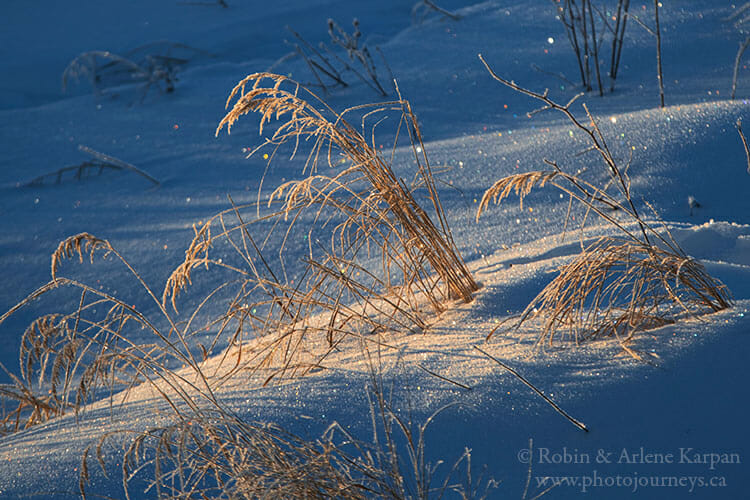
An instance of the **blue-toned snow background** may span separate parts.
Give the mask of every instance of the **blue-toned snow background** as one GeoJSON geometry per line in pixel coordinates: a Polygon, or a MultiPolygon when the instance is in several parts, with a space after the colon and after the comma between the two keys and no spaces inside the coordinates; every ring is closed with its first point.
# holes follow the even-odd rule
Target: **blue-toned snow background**
{"type": "MultiPolygon", "coordinates": [[[[9,0],[0,9],[0,147],[0,312],[4,312],[49,278],[49,256],[62,238],[84,231],[109,240],[157,291],[181,260],[194,224],[228,207],[227,192],[238,202],[253,202],[265,162],[244,152],[260,143],[254,117],[245,117],[228,136],[213,137],[231,87],[249,73],[265,70],[289,51],[287,24],[313,43],[327,40],[326,21],[330,16],[346,29],[357,16],[367,43],[382,48],[402,91],[418,115],[431,163],[443,167],[441,196],[458,246],[484,286],[475,303],[445,314],[429,334],[403,338],[404,362],[391,372],[405,385],[400,404],[414,406],[417,420],[449,401],[465,403],[442,414],[428,432],[428,455],[450,463],[469,446],[474,466],[503,482],[490,498],[521,498],[528,467],[517,458],[532,437],[536,450],[596,454],[598,450],[678,453],[681,447],[705,453],[739,453],[742,464],[708,465],[534,464],[533,475],[686,476],[725,477],[726,488],[598,488],[586,494],[593,498],[745,498],[750,442],[745,423],[748,397],[746,359],[750,349],[750,174],[734,123],[741,117],[749,123],[750,71],[741,65],[736,101],[728,101],[736,47],[746,36],[741,25],[726,20],[742,3],[703,1],[664,1],[661,12],[666,109],[659,110],[653,37],[635,23],[628,25],[616,93],[600,98],[593,92],[583,98],[599,121],[617,157],[626,161],[632,151],[633,190],[654,205],[686,250],[732,289],[737,307],[717,315],[649,332],[640,342],[660,357],[652,364],[638,363],[607,344],[536,354],[528,340],[494,338],[485,348],[514,366],[592,430],[587,435],[570,425],[525,387],[475,352],[496,320],[521,310],[552,276],[550,272],[576,250],[576,235],[561,243],[566,202],[551,190],[541,190],[526,199],[523,213],[512,199],[475,221],[476,200],[500,176],[541,167],[544,158],[596,168],[594,157],[577,155],[583,144],[569,138],[570,125],[555,113],[525,117],[538,104],[492,81],[476,56],[480,52],[498,73],[538,92],[548,87],[554,99],[565,102],[580,90],[531,66],[578,81],[576,63],[551,3],[493,0],[478,3],[446,0],[439,4],[463,15],[457,22],[432,13],[421,24],[412,23],[412,2],[318,1],[264,2],[229,0],[229,8],[173,2],[25,2],[9,0]],[[158,39],[180,42],[208,52],[183,68],[173,94],[152,89],[141,104],[133,87],[118,89],[119,97],[93,97],[85,83],[60,92],[61,75],[69,61],[85,50],[107,50],[118,53],[158,39]],[[133,174],[112,172],[80,182],[23,187],[32,178],[87,159],[77,148],[80,143],[138,166],[161,181],[158,189],[133,174]],[[461,392],[415,369],[414,359],[475,387],[470,393],[461,392]],[[690,213],[690,195],[702,205],[690,213]]],[[[154,417],[146,405],[112,419],[95,411],[79,422],[67,417],[0,440],[0,499],[65,492],[75,496],[81,452],[93,439],[125,422],[146,426],[154,417]]],[[[364,371],[357,361],[343,359],[340,366],[313,377],[270,389],[243,389],[241,383],[226,392],[226,402],[252,419],[273,421],[312,438],[335,419],[364,437],[369,433],[364,371]]],[[[124,298],[142,300],[126,270],[110,261],[81,266],[71,260],[62,269],[124,298]]],[[[0,362],[14,371],[22,329],[41,311],[29,308],[0,326],[0,362]]],[[[352,78],[350,87],[333,91],[326,99],[335,110],[379,99],[370,89],[352,78]]],[[[269,187],[299,175],[300,162],[278,159],[264,185],[269,187]]],[[[94,478],[91,492],[123,498],[118,476],[94,478]]],[[[304,81],[312,80],[303,62],[293,58],[274,69],[304,81]]],[[[578,498],[581,488],[560,485],[545,498],[578,498]]],[[[653,3],[632,1],[631,12],[650,23],[653,3]]],[[[76,305],[77,296],[51,304],[62,312],[76,305]]],[[[146,313],[156,308],[143,300],[146,313]]]]}

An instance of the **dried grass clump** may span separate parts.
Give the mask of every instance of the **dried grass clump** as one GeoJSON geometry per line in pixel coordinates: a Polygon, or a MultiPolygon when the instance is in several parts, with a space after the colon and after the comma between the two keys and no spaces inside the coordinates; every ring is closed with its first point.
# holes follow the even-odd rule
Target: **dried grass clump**
{"type": "MultiPolygon", "coordinates": [[[[221,411],[136,434],[125,449],[122,468],[125,490],[128,494],[128,484],[140,474],[154,474],[145,492],[155,492],[158,499],[225,499],[326,498],[346,500],[363,500],[371,497],[370,479],[329,441],[306,441],[271,424],[246,423],[221,411]]],[[[83,457],[80,478],[81,494],[86,497],[85,487],[90,478],[88,460],[91,450],[89,446],[83,457]]],[[[97,459],[103,470],[107,466],[102,456],[102,447],[113,434],[109,434],[101,438],[95,449],[97,459]]]]}
{"type": "MultiPolygon", "coordinates": [[[[411,485],[420,499],[451,488],[467,498],[474,495],[481,480],[466,490],[448,480],[463,462],[470,473],[468,449],[451,468],[441,489],[430,486],[436,466],[425,461],[424,431],[440,410],[419,427],[395,413],[386,402],[382,383],[370,393],[375,443],[357,441],[335,422],[319,441],[307,442],[274,426],[242,422],[216,398],[214,391],[239,369],[267,370],[265,383],[277,377],[298,375],[321,366],[327,355],[352,336],[365,348],[384,345],[383,332],[420,329],[451,300],[470,301],[477,285],[460,256],[451,237],[414,115],[407,101],[397,100],[372,109],[361,107],[367,118],[383,110],[396,111],[400,117],[390,162],[340,115],[318,100],[314,107],[298,96],[302,88],[277,75],[258,74],[242,81],[231,94],[239,98],[218,128],[230,127],[243,113],[261,112],[261,130],[272,118],[283,120],[267,142],[276,147],[311,139],[312,149],[305,166],[306,178],[278,186],[269,197],[270,214],[247,219],[251,205],[233,206],[196,228],[184,262],[170,276],[160,299],[110,242],[84,232],[62,241],[52,256],[51,279],[0,318],[0,324],[38,298],[66,290],[78,293],[78,305],[71,313],[42,316],[26,330],[20,355],[21,375],[0,389],[0,397],[17,405],[0,415],[3,430],[12,432],[69,412],[81,412],[87,402],[108,398],[111,406],[127,401],[135,385],[146,384],[171,408],[173,423],[144,433],[126,429],[133,438],[124,450],[123,481],[125,488],[142,471],[154,472],[151,488],[161,498],[412,498],[411,485]],[[126,267],[141,287],[141,297],[119,298],[62,275],[64,259],[93,257],[99,253],[126,267]],[[197,267],[222,268],[236,276],[221,283],[198,304],[184,321],[177,322],[166,308],[169,303],[176,309],[176,295],[190,284],[197,267]],[[301,276],[288,278],[283,258],[289,237],[300,230],[307,235],[308,249],[301,276]],[[407,134],[417,172],[410,186],[391,169],[400,134],[407,134]],[[344,154],[350,164],[331,176],[317,175],[318,163],[323,157],[332,168],[334,151],[344,154]],[[280,264],[265,257],[278,232],[280,264]],[[159,310],[150,318],[135,306],[145,298],[159,310]],[[218,345],[228,347],[217,363],[204,363],[218,345]],[[212,342],[198,345],[192,335],[213,333],[212,342]],[[215,315],[212,301],[224,301],[225,313],[215,315]],[[233,250],[227,261],[220,253],[223,247],[233,250]],[[252,345],[243,345],[249,336],[257,337],[252,345]]],[[[84,453],[80,476],[81,494],[89,479],[89,459],[93,446],[84,453]]],[[[94,453],[104,468],[103,444],[111,434],[102,438],[94,453]]]]}
{"type": "MultiPolygon", "coordinates": [[[[0,423],[3,433],[17,431],[67,413],[80,413],[88,402],[108,398],[110,406],[125,402],[136,384],[148,384],[168,405],[172,412],[172,423],[145,432],[129,429],[106,434],[84,451],[78,483],[84,499],[90,478],[90,459],[93,454],[105,472],[110,465],[105,461],[104,446],[114,436],[126,437],[123,453],[122,478],[126,494],[134,482],[144,477],[158,498],[190,499],[219,498],[338,498],[345,499],[388,498],[427,498],[451,489],[466,498],[483,498],[496,483],[481,476],[472,483],[469,450],[465,451],[447,472],[441,487],[432,485],[438,464],[426,462],[424,432],[440,411],[435,412],[421,425],[415,425],[390,407],[382,380],[367,349],[369,339],[360,339],[373,374],[369,392],[374,441],[357,440],[335,421],[319,439],[309,442],[272,424],[248,423],[238,418],[215,397],[213,391],[221,384],[221,377],[208,377],[188,348],[194,314],[186,323],[175,323],[163,307],[161,322],[148,318],[127,302],[60,275],[62,259],[90,256],[101,250],[118,258],[143,285],[143,281],[110,243],[85,232],[62,241],[54,254],[53,279],[0,318],[1,325],[8,317],[37,299],[61,289],[71,289],[80,294],[78,306],[70,315],[54,314],[39,317],[24,333],[20,356],[21,376],[11,376],[14,383],[0,387],[0,398],[17,404],[8,411],[4,403],[0,423]],[[153,343],[134,343],[134,330],[151,334],[153,343]],[[454,483],[449,480],[460,469],[466,469],[467,485],[454,483]]],[[[145,293],[161,307],[161,303],[144,284],[145,293]]],[[[342,305],[337,314],[345,315],[349,309],[342,305]]],[[[195,236],[210,238],[208,230],[195,236]]],[[[360,311],[360,322],[367,315],[360,311]]]]}
{"type": "MultiPolygon", "coordinates": [[[[121,392],[120,397],[124,400],[130,387],[147,379],[141,376],[149,368],[158,367],[164,353],[153,345],[135,345],[125,339],[128,328],[140,328],[145,326],[138,317],[127,311],[124,305],[108,300],[87,300],[87,290],[82,290],[80,306],[72,315],[51,314],[39,317],[24,332],[19,353],[20,376],[5,370],[12,383],[0,386],[0,399],[4,400],[3,411],[0,415],[0,433],[10,433],[36,425],[68,413],[79,413],[87,403],[106,397],[114,398],[115,393],[121,392]],[[105,307],[106,314],[95,314],[96,307],[105,307]]],[[[67,284],[65,280],[56,280],[58,285],[67,284]]]]}
{"type": "Polygon", "coordinates": [[[527,307],[515,325],[519,326],[531,318],[539,318],[544,322],[539,342],[551,343],[566,332],[568,337],[576,341],[610,335],[616,336],[624,345],[636,332],[676,321],[682,317],[714,312],[730,307],[732,302],[728,290],[721,282],[710,276],[700,263],[686,255],[669,233],[665,225],[658,228],[652,226],[642,217],[634,202],[627,173],[629,165],[622,169],[608,148],[606,140],[585,104],[586,124],[574,116],[570,108],[579,95],[565,105],[558,104],[547,97],[547,91],[541,94],[528,90],[495,74],[480,55],[481,59],[494,79],[516,91],[542,101],[545,105],[535,112],[553,109],[563,113],[588,140],[590,147],[585,151],[596,153],[610,176],[602,186],[585,179],[579,174],[566,173],[555,161],[544,160],[551,170],[530,172],[508,176],[499,180],[484,193],[477,214],[477,220],[492,202],[498,203],[513,192],[522,200],[534,188],[549,184],[562,191],[585,208],[581,229],[585,226],[591,213],[595,214],[619,230],[621,237],[604,237],[582,248],[582,252],[570,263],[561,267],[559,274],[527,307]]]}
{"type": "Polygon", "coordinates": [[[198,56],[211,55],[203,51],[183,44],[166,41],[156,41],[135,48],[121,55],[106,51],[89,51],[80,54],[71,61],[65,69],[62,76],[62,89],[66,90],[70,81],[88,80],[94,93],[98,96],[109,94],[116,88],[125,85],[140,84],[138,101],[142,102],[151,88],[155,87],[166,93],[174,92],[177,80],[177,73],[192,59],[198,56]]]}
{"type": "MultiPolygon", "coordinates": [[[[427,315],[441,312],[448,300],[470,301],[478,287],[455,247],[440,201],[416,120],[407,101],[401,100],[373,106],[364,106],[337,114],[308,90],[282,76],[259,72],[244,79],[231,92],[227,104],[235,103],[216,129],[230,128],[242,115],[253,112],[259,113],[261,134],[272,119],[280,121],[264,144],[273,147],[271,159],[284,144],[291,144],[295,154],[303,140],[312,146],[302,171],[306,178],[279,185],[266,201],[271,213],[260,216],[260,198],[255,216],[246,213],[250,206],[234,206],[195,228],[195,237],[186,252],[185,261],[171,274],[161,300],[176,307],[176,295],[191,282],[193,271],[199,267],[217,266],[235,275],[237,285],[218,329],[231,331],[233,344],[249,337],[262,338],[258,348],[242,361],[253,370],[276,362],[283,374],[303,373],[318,366],[324,357],[347,337],[425,328],[427,315]],[[390,161],[343,117],[358,110],[364,114],[363,121],[386,110],[398,112],[399,120],[390,161]],[[393,172],[392,162],[400,135],[406,133],[416,166],[415,181],[409,186],[393,172]],[[287,275],[284,257],[292,234],[303,237],[307,245],[303,271],[296,281],[287,275]],[[278,232],[278,263],[269,259],[267,245],[278,232]],[[317,174],[320,162],[338,170],[332,177],[317,174]],[[231,250],[230,256],[219,252],[214,259],[208,253],[222,244],[231,250]],[[314,344],[316,338],[326,345],[314,355],[305,345],[314,344]],[[338,155],[344,155],[348,164],[341,168],[338,155]],[[304,351],[310,354],[303,360],[297,357],[304,351]]],[[[226,292],[229,279],[219,286],[226,292]]]]}
{"type": "Polygon", "coordinates": [[[102,470],[107,473],[103,450],[107,443],[123,442],[122,471],[123,485],[127,499],[133,486],[146,484],[144,493],[155,493],[159,499],[214,499],[321,498],[361,500],[375,498],[399,500],[441,498],[448,492],[455,492],[460,498],[484,500],[499,483],[482,473],[473,477],[470,449],[465,449],[456,461],[438,471],[443,461],[429,462],[426,446],[426,432],[434,420],[453,405],[443,406],[419,424],[392,407],[392,389],[387,388],[383,378],[383,367],[379,351],[376,360],[366,344],[362,342],[363,355],[369,364],[370,382],[365,389],[369,404],[371,432],[369,439],[361,440],[337,422],[331,423],[318,439],[304,439],[274,424],[244,421],[219,404],[213,409],[185,413],[174,423],[140,432],[133,430],[116,431],[104,435],[84,451],[79,477],[79,488],[84,499],[90,479],[90,455],[94,455],[102,470]]]}
{"type": "Polygon", "coordinates": [[[329,119],[297,95],[301,87],[285,90],[286,78],[261,73],[243,80],[231,94],[240,98],[218,127],[229,126],[243,114],[252,111],[261,112],[261,129],[272,117],[283,121],[268,141],[277,148],[286,142],[312,138],[313,146],[305,168],[309,177],[279,186],[270,196],[271,214],[246,220],[248,206],[233,206],[199,227],[182,263],[171,275],[160,299],[109,242],[84,232],[62,241],[52,256],[50,281],[1,317],[0,324],[19,309],[63,286],[80,292],[79,306],[73,312],[40,320],[27,333],[22,359],[28,366],[3,392],[19,404],[11,411],[15,429],[82,407],[87,398],[107,389],[111,395],[143,381],[153,384],[167,400],[191,400],[189,395],[196,392],[213,401],[213,387],[199,364],[220,347],[230,346],[213,376],[229,377],[237,369],[259,370],[271,367],[266,382],[282,374],[302,374],[319,367],[322,360],[346,338],[364,336],[378,344],[384,331],[424,329],[429,315],[442,311],[447,300],[470,301],[477,286],[452,241],[414,116],[406,101],[395,101],[382,107],[400,112],[399,131],[408,134],[417,167],[416,181],[410,186],[395,175],[389,162],[338,114],[329,119]],[[158,305],[158,318],[146,318],[130,301],[117,298],[80,282],[60,276],[62,261],[77,256],[81,263],[86,255],[92,262],[95,254],[114,255],[139,283],[146,298],[158,305]],[[186,321],[178,324],[167,311],[169,301],[176,310],[176,295],[190,283],[193,271],[199,267],[221,267],[237,276],[224,281],[197,306],[186,321]],[[283,233],[278,255],[283,256],[289,236],[304,227],[309,247],[301,277],[288,278],[282,257],[279,266],[267,260],[263,250],[275,231],[283,233]],[[333,166],[331,155],[338,148],[352,163],[332,177],[313,175],[322,156],[333,166]],[[229,245],[238,262],[208,255],[218,245],[229,245]],[[154,342],[136,344],[129,333],[135,328],[148,331],[154,342]],[[224,301],[224,315],[203,314],[215,300],[224,301]],[[198,333],[212,332],[214,338],[197,345],[188,338],[198,333]],[[166,368],[175,364],[193,371],[190,380],[166,368]],[[249,337],[260,339],[251,350],[241,347],[249,337]],[[252,236],[259,228],[266,228],[260,245],[252,236]],[[326,248],[317,237],[331,240],[326,248]],[[39,366],[32,375],[31,360],[39,366]],[[421,207],[426,199],[431,213],[421,207]]]}
{"type": "Polygon", "coordinates": [[[87,403],[107,397],[111,405],[125,401],[134,385],[149,382],[179,415],[179,404],[191,405],[191,396],[199,395],[208,401],[213,401],[213,391],[202,371],[187,341],[192,332],[190,324],[178,326],[138,274],[109,242],[87,233],[80,233],[61,242],[51,258],[51,280],[28,296],[0,317],[0,325],[17,312],[38,299],[56,294],[78,294],[77,308],[66,314],[46,314],[33,321],[23,334],[19,354],[20,374],[16,376],[3,367],[12,382],[0,386],[0,433],[14,432],[35,425],[64,414],[81,412],[87,403]],[[160,308],[162,319],[148,318],[131,303],[75,280],[60,276],[62,260],[78,257],[81,263],[86,255],[92,261],[96,252],[114,256],[125,265],[140,284],[146,296],[160,308]],[[177,365],[192,368],[190,376],[184,376],[168,367],[177,365]],[[146,338],[145,342],[135,342],[133,338],[146,338]]]}
{"type": "Polygon", "coordinates": [[[134,375],[127,375],[128,380],[123,380],[123,364],[130,362],[121,351],[118,338],[127,322],[132,319],[121,307],[112,307],[104,317],[94,322],[90,318],[88,309],[103,305],[102,301],[86,302],[86,292],[81,296],[81,304],[76,313],[68,315],[52,314],[39,317],[27,328],[22,337],[19,355],[20,376],[5,370],[12,382],[0,387],[0,396],[4,400],[3,413],[0,417],[0,429],[6,433],[24,429],[70,412],[78,412],[86,402],[107,392],[111,395],[115,390],[123,387],[134,375]]]}
{"type": "MultiPolygon", "coordinates": [[[[320,178],[325,184],[302,203],[294,203],[296,198],[288,199],[283,209],[286,217],[302,208],[318,205],[334,205],[333,195],[340,191],[350,191],[352,204],[334,206],[349,219],[341,230],[354,237],[349,241],[355,243],[359,234],[370,236],[379,227],[400,246],[399,251],[408,252],[412,248],[415,254],[405,258],[413,267],[422,268],[421,260],[426,259],[448,290],[450,297],[469,302],[478,288],[455,247],[437,191],[416,118],[408,101],[402,100],[350,109],[339,115],[312,93],[282,76],[258,72],[245,78],[230,93],[227,104],[237,95],[237,101],[218,126],[217,133],[226,125],[228,130],[241,115],[251,112],[261,113],[260,132],[271,117],[277,120],[285,119],[266,143],[276,146],[292,141],[298,147],[300,139],[315,139],[305,167],[312,173],[316,172],[321,152],[325,152],[328,165],[334,167],[331,156],[335,147],[351,162],[351,166],[332,179],[320,178]],[[397,132],[406,131],[416,165],[416,180],[410,188],[394,172],[390,163],[378,152],[375,144],[368,144],[363,133],[359,132],[344,119],[344,114],[365,108],[373,108],[366,117],[390,109],[401,114],[397,132]],[[425,191],[437,225],[413,194],[418,188],[425,191]],[[309,98],[332,114],[328,119],[307,102],[297,97],[300,89],[309,94],[309,98]],[[358,193],[353,189],[358,181],[365,181],[366,191],[358,193]],[[293,85],[291,91],[280,88],[286,81],[293,85]],[[269,79],[274,85],[265,88],[262,84],[269,79]],[[375,214],[375,223],[367,221],[375,214]],[[244,92],[251,82],[253,88],[244,92]]],[[[308,184],[316,178],[300,181],[308,184]]]]}
{"type": "Polygon", "coordinates": [[[5,411],[0,420],[0,435],[27,428],[62,414],[73,405],[68,400],[65,388],[69,380],[70,363],[75,357],[76,344],[60,342],[58,338],[64,326],[60,324],[57,314],[38,318],[25,332],[22,340],[21,357],[21,376],[16,376],[3,367],[6,373],[10,376],[12,383],[0,385],[0,396],[11,404],[15,403],[15,407],[5,411]],[[35,391],[35,386],[41,388],[49,384],[49,391],[35,391]],[[58,390],[62,382],[63,388],[58,390]]]}
{"type": "Polygon", "coordinates": [[[653,246],[649,246],[621,238],[602,238],[584,249],[571,263],[561,267],[558,275],[532,302],[524,312],[521,321],[535,314],[543,318],[544,326],[540,341],[552,344],[556,337],[564,337],[566,333],[576,342],[597,337],[614,336],[624,343],[630,340],[635,332],[672,323],[684,315],[693,316],[729,308],[730,300],[725,286],[710,276],[701,264],[692,258],[653,246]]]}

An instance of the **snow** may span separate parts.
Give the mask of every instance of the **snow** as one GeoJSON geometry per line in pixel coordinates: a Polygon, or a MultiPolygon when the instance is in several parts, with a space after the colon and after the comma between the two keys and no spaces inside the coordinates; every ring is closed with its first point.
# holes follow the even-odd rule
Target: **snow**
{"type": "MultiPolygon", "coordinates": [[[[228,0],[229,6],[139,2],[5,2],[0,32],[0,146],[0,273],[0,313],[49,280],[50,256],[62,238],[85,231],[110,241],[154,290],[160,291],[193,237],[193,225],[231,206],[227,194],[238,204],[255,201],[265,160],[245,153],[260,143],[254,117],[244,117],[229,134],[214,135],[230,89],[249,73],[265,70],[289,52],[287,24],[313,43],[326,40],[326,20],[331,16],[345,29],[356,16],[367,43],[381,47],[404,95],[417,113],[431,164],[440,171],[440,195],[459,249],[482,287],[471,304],[454,304],[423,333],[403,332],[389,340],[397,349],[383,354],[386,377],[399,382],[394,404],[420,421],[445,404],[459,403],[440,414],[426,432],[428,459],[452,464],[468,446],[473,466],[502,482],[489,498],[522,498],[528,469],[522,454],[533,438],[531,494],[542,491],[537,476],[580,476],[603,485],[557,486],[544,498],[744,498],[750,440],[745,424],[748,404],[746,357],[750,350],[750,177],[735,122],[747,116],[750,74],[741,66],[736,100],[729,100],[733,61],[743,28],[725,20],[739,5],[704,0],[665,2],[660,13],[667,108],[659,110],[653,37],[633,22],[628,27],[616,91],[601,98],[594,91],[583,97],[619,160],[630,163],[633,192],[651,203],[684,250],[730,288],[736,304],[729,310],[640,333],[633,347],[649,356],[636,361],[610,340],[536,350],[533,326],[485,338],[498,322],[519,313],[581,247],[576,223],[563,230],[568,201],[551,187],[531,192],[520,211],[514,198],[492,207],[475,223],[477,203],[484,191],[502,176],[542,168],[544,158],[596,171],[601,168],[593,154],[579,155],[586,143],[561,115],[548,112],[526,118],[539,104],[494,82],[476,56],[480,52],[497,73],[539,92],[548,87],[553,100],[566,103],[579,89],[549,73],[577,81],[577,67],[551,3],[505,0],[436,2],[462,16],[457,22],[432,13],[421,24],[412,24],[410,2],[318,1],[265,2],[228,0]],[[60,77],[68,62],[85,50],[107,50],[120,53],[158,39],[180,42],[207,52],[180,71],[174,93],[151,88],[141,103],[138,86],[118,86],[114,96],[94,97],[84,82],[61,94],[60,77]],[[79,143],[132,164],[160,180],[158,188],[132,172],[108,172],[87,179],[25,187],[32,178],[86,160],[79,143]],[[524,385],[473,348],[475,344],[510,365],[591,430],[578,430],[524,385]],[[681,487],[629,487],[603,484],[618,475],[632,484],[644,476],[685,478],[681,487]],[[739,457],[740,463],[709,464],[713,453],[739,457]],[[419,365],[472,388],[468,391],[427,374],[419,365]],[[648,454],[673,457],[673,463],[644,463],[648,454]],[[698,477],[717,480],[720,486],[695,486],[698,477]],[[599,453],[610,453],[610,463],[596,462],[599,453]]],[[[0,498],[76,498],[82,451],[104,433],[127,425],[143,429],[164,421],[165,405],[144,389],[112,414],[106,402],[99,402],[78,417],[67,415],[0,439],[0,498]]],[[[334,420],[362,438],[369,436],[366,366],[357,352],[344,350],[327,359],[326,370],[269,388],[239,377],[221,387],[221,401],[247,419],[274,422],[300,435],[314,439],[334,420]]],[[[137,305],[146,315],[159,313],[123,265],[110,259],[81,264],[71,258],[60,270],[137,305]]],[[[15,373],[22,330],[40,313],[74,309],[80,296],[59,293],[19,312],[0,326],[0,362],[15,373]]],[[[380,99],[371,89],[352,78],[352,85],[324,97],[337,110],[380,99]]],[[[90,493],[123,498],[115,446],[109,478],[93,470],[90,493]]],[[[264,191],[300,175],[302,159],[277,158],[264,183],[264,191]]],[[[304,81],[312,80],[303,61],[291,58],[274,69],[304,81]]],[[[211,287],[210,273],[196,271],[194,298],[211,287]]],[[[652,3],[635,1],[631,8],[648,23],[652,3]]],[[[614,231],[594,222],[584,239],[614,231]]],[[[291,251],[304,256],[306,243],[291,251]]]]}

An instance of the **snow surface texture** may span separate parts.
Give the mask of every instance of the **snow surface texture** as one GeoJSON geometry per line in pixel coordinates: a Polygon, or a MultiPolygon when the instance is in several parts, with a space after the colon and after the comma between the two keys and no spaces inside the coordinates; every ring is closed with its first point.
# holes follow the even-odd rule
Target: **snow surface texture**
{"type": "MultiPolygon", "coordinates": [[[[6,2],[0,22],[1,117],[0,202],[0,312],[8,309],[49,278],[49,256],[62,238],[84,231],[109,240],[157,291],[180,261],[192,235],[192,225],[228,207],[227,192],[237,203],[254,202],[265,161],[244,156],[259,143],[253,116],[241,121],[230,136],[213,137],[229,90],[248,73],[264,70],[289,51],[287,24],[313,43],[327,39],[325,19],[333,17],[345,28],[356,15],[368,44],[381,46],[402,92],[417,112],[432,165],[443,166],[440,194],[459,249],[483,287],[472,304],[457,306],[437,319],[428,332],[398,337],[401,358],[386,360],[403,387],[402,408],[412,407],[418,421],[448,402],[462,404],[443,413],[428,430],[428,458],[449,463],[471,447],[473,464],[502,482],[490,497],[522,498],[528,467],[524,452],[533,438],[531,492],[544,490],[535,477],[570,476],[593,483],[585,490],[590,498],[746,498],[750,441],[746,426],[748,398],[746,361],[750,346],[750,177],[735,121],[747,117],[750,75],[741,65],[736,101],[729,100],[733,62],[742,27],[725,20],[737,8],[728,2],[664,0],[661,15],[666,108],[659,110],[653,37],[634,22],[629,24],[615,94],[583,97],[619,159],[631,158],[632,191],[652,204],[687,253],[703,261],[708,271],[728,285],[736,302],[733,309],[640,334],[636,348],[654,355],[648,364],[623,355],[617,344],[607,341],[537,352],[532,329],[483,340],[496,323],[520,311],[579,249],[578,233],[562,230],[568,202],[552,189],[537,190],[525,200],[523,212],[512,198],[474,221],[478,199],[493,182],[504,175],[541,168],[543,158],[591,169],[600,168],[593,155],[577,156],[583,146],[563,117],[550,112],[526,117],[539,104],[494,82],[476,57],[480,52],[497,73],[564,103],[580,90],[550,73],[577,80],[575,61],[553,7],[546,1],[439,2],[462,16],[457,22],[434,13],[413,26],[409,1],[229,1],[229,6],[139,1],[124,2],[6,2]],[[157,39],[181,42],[209,54],[185,65],[171,94],[152,88],[141,102],[136,85],[117,88],[114,95],[93,97],[84,82],[61,95],[58,81],[68,62],[85,50],[108,50],[118,54],[157,39]],[[159,187],[128,171],[104,172],[101,176],[28,187],[26,181],[87,159],[76,147],[81,144],[127,161],[162,181],[159,187]],[[591,430],[587,434],[572,426],[519,381],[471,348],[477,344],[511,365],[591,430]],[[676,487],[634,486],[640,479],[667,476],[681,479],[676,487]],[[418,363],[473,388],[468,392],[419,371],[418,363]],[[695,454],[720,454],[739,458],[740,463],[696,463],[695,454]],[[647,464],[643,454],[672,455],[673,463],[647,464]],[[610,464],[596,460],[608,452],[610,464]]],[[[144,428],[155,424],[157,403],[146,398],[114,412],[96,406],[77,421],[70,415],[0,439],[0,498],[75,498],[82,450],[102,433],[126,425],[144,428]]],[[[315,437],[334,420],[364,438],[369,431],[365,368],[353,353],[338,353],[329,370],[278,387],[254,388],[238,380],[221,392],[225,403],[247,418],[277,423],[303,436],[315,437]]],[[[71,259],[63,270],[127,300],[142,300],[125,270],[109,261],[80,265],[71,259]]],[[[40,311],[31,306],[2,325],[0,361],[13,371],[22,331],[40,311]]],[[[351,85],[325,97],[338,110],[380,98],[354,78],[351,85]]],[[[270,187],[299,175],[301,162],[279,158],[264,183],[270,187]]],[[[109,479],[95,473],[90,492],[119,498],[123,496],[115,465],[109,479]]],[[[303,61],[291,58],[274,69],[304,82],[312,79],[303,61]]],[[[554,487],[545,498],[576,498],[585,494],[580,484],[554,487]]],[[[649,22],[653,4],[633,1],[631,11],[649,22]]],[[[74,296],[52,305],[56,310],[69,311],[78,299],[74,296]]],[[[155,307],[145,302],[138,306],[153,314],[155,307]]]]}

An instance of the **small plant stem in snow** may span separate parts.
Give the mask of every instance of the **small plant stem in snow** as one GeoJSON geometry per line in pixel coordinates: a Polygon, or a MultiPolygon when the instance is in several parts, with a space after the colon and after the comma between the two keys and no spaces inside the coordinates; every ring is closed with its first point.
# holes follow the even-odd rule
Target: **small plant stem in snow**
{"type": "Polygon", "coordinates": [[[737,129],[743,144],[746,155],[748,167],[747,170],[750,175],[750,148],[748,147],[748,143],[746,138],[741,128],[742,120],[738,119],[736,123],[737,129]]]}
{"type": "Polygon", "coordinates": [[[583,422],[581,422],[571,416],[561,408],[548,397],[521,375],[513,369],[477,346],[474,346],[475,349],[490,359],[509,372],[534,391],[556,410],[559,413],[580,429],[588,433],[588,429],[583,422]]]}
{"type": "Polygon", "coordinates": [[[747,37],[744,42],[741,43],[738,51],[736,55],[733,74],[732,86],[731,99],[735,99],[736,89],[739,67],[742,56],[750,43],[750,37],[747,37]]]}
{"type": "Polygon", "coordinates": [[[659,85],[660,99],[660,107],[664,109],[664,97],[663,78],[661,56],[661,38],[660,34],[659,11],[659,0],[654,0],[655,14],[655,27],[656,45],[657,75],[659,85]]]}

